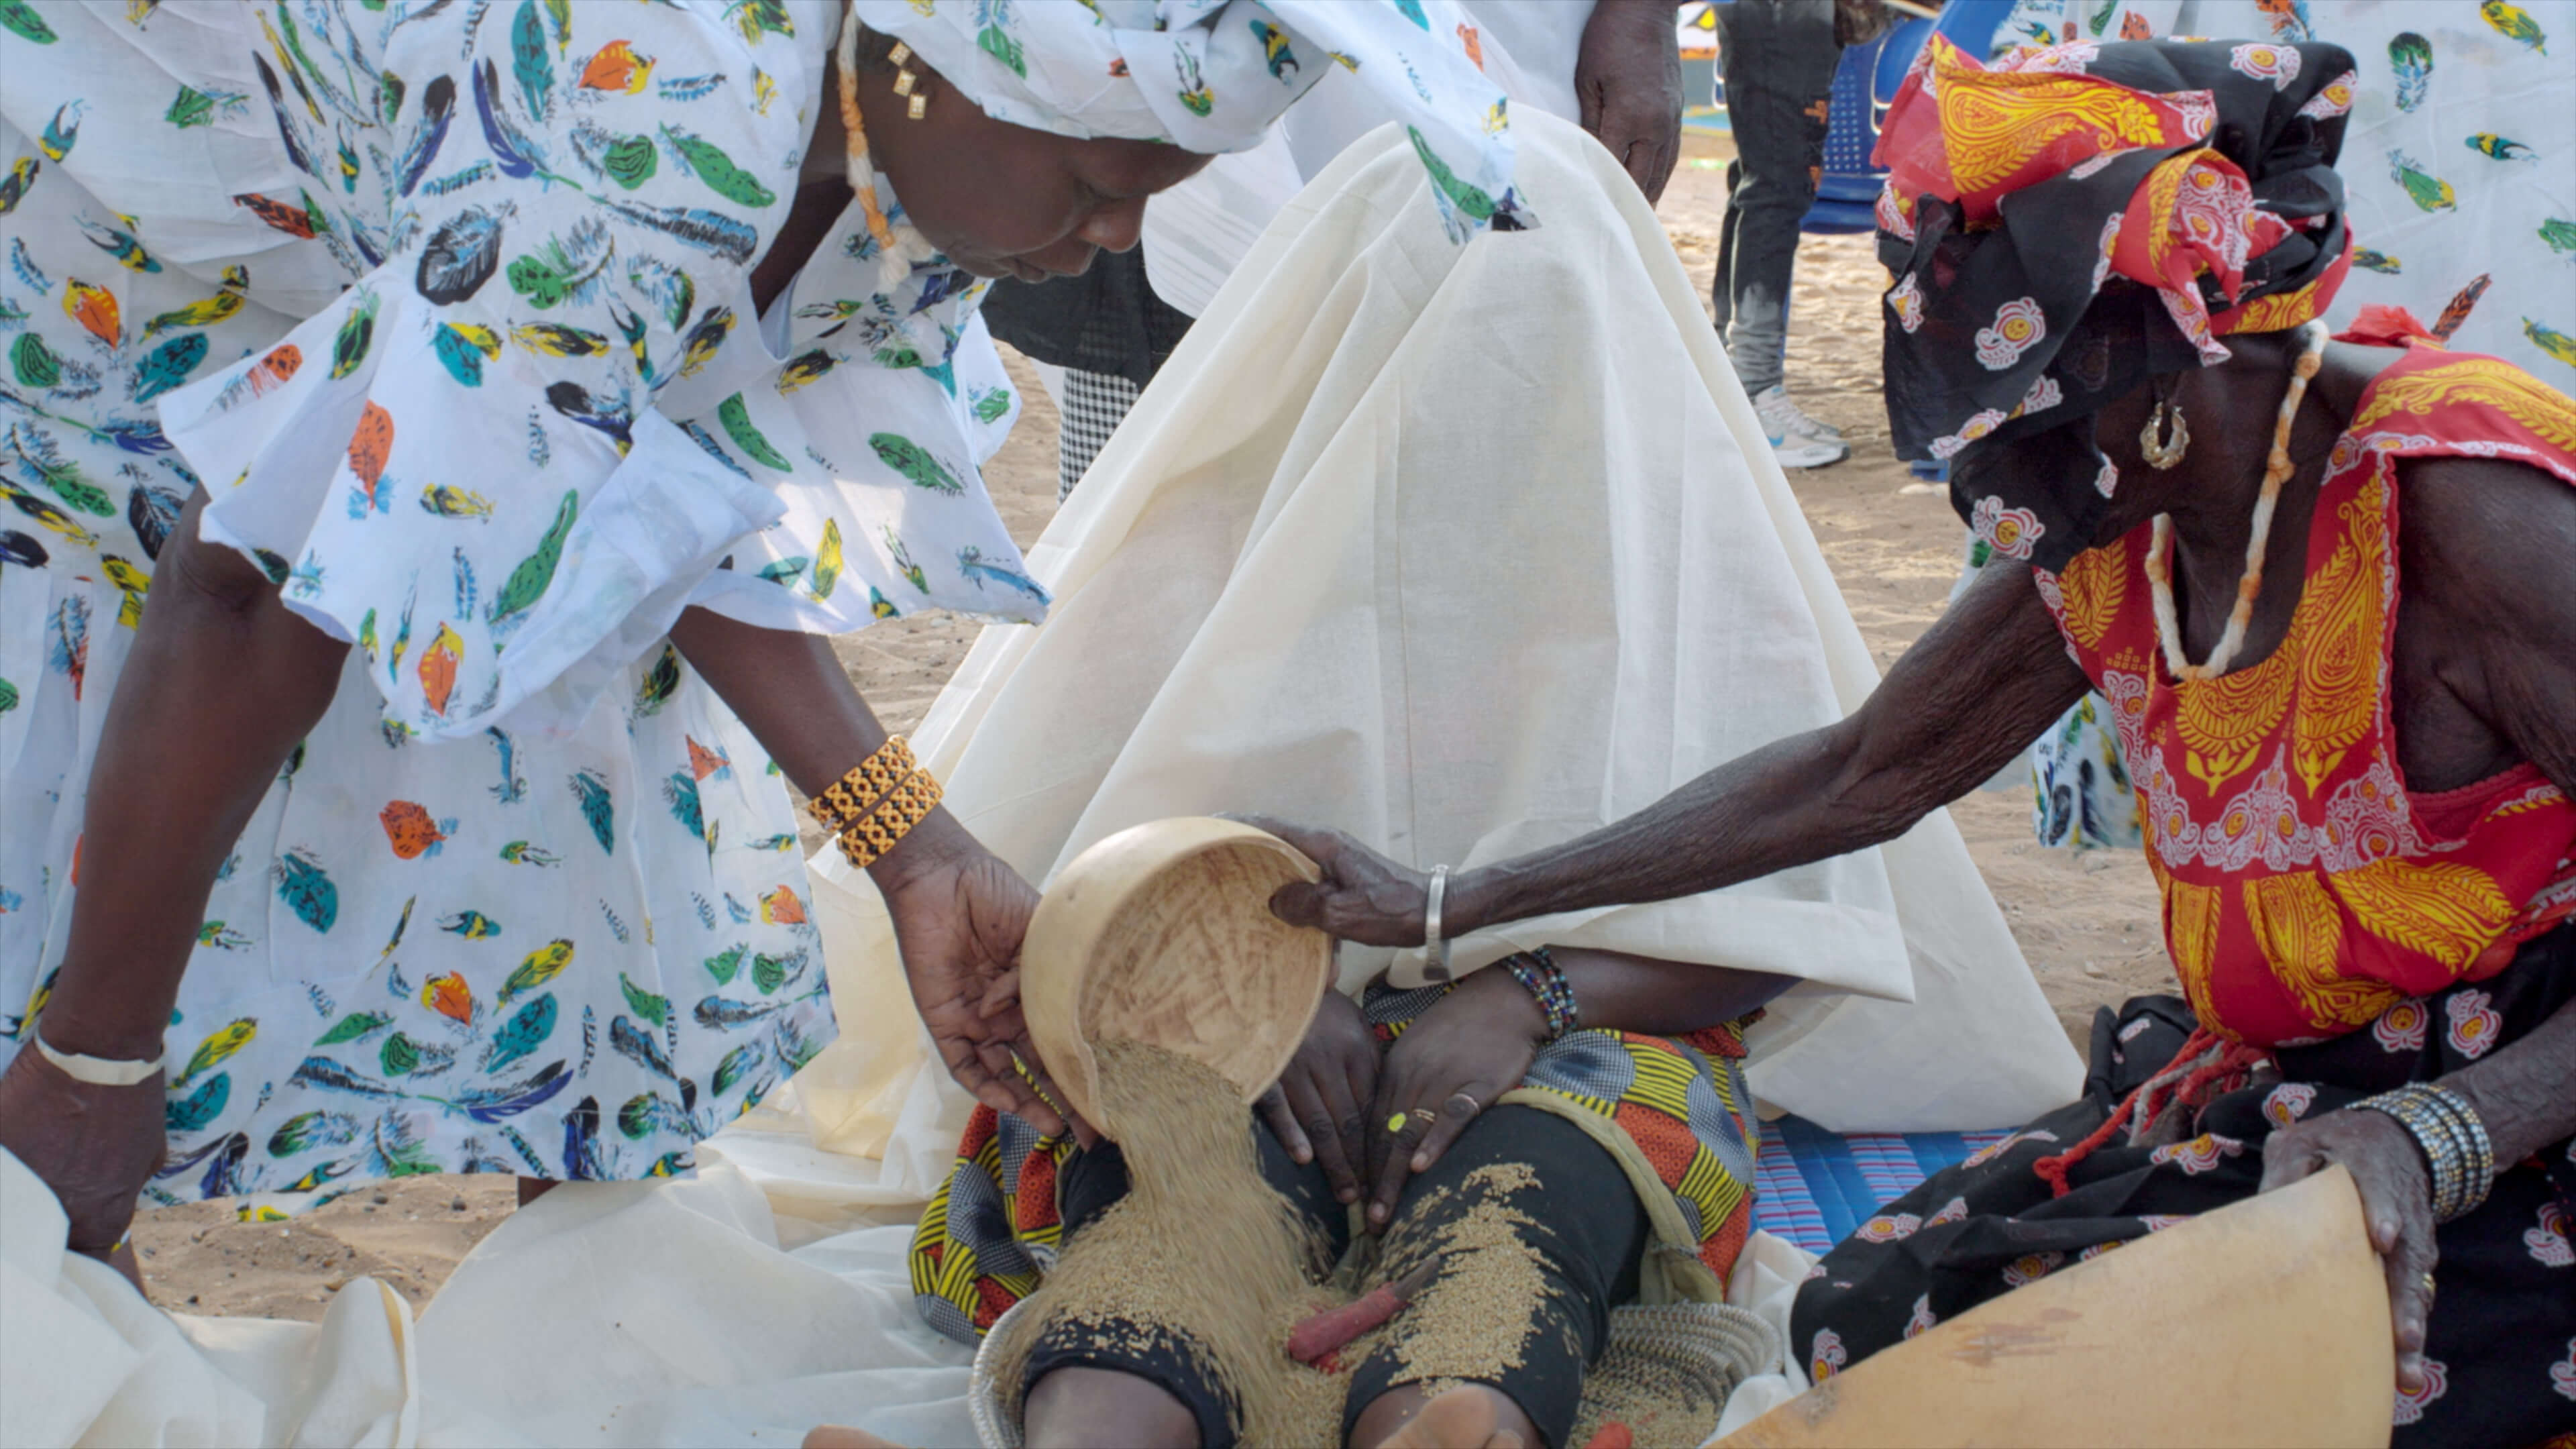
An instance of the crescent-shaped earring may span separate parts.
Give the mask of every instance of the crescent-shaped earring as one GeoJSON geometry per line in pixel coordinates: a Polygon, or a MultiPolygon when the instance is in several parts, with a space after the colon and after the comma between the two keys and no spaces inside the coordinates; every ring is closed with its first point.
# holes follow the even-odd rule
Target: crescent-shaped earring
{"type": "Polygon", "coordinates": [[[2181,410],[2168,399],[2166,383],[2158,382],[2155,410],[2140,432],[2139,444],[2142,457],[2154,468],[2161,471],[2172,469],[2184,460],[2190,439],[2187,420],[2181,410]]]}

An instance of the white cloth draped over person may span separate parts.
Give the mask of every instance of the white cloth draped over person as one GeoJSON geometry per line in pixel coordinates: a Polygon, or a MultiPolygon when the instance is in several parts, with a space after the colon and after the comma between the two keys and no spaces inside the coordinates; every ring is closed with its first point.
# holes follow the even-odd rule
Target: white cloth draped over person
{"type": "MultiPolygon", "coordinates": [[[[1221,157],[1159,198],[1145,221],[1142,245],[1148,280],[1164,303],[1198,317],[1283,206],[1350,144],[1398,115],[1390,99],[1337,68],[1323,76],[1311,94],[1256,147],[1221,157]]],[[[1576,85],[1577,58],[1595,0],[1460,0],[1460,7],[1475,30],[1481,66],[1521,118],[1537,111],[1572,122],[1582,118],[1576,85]]]]}
{"type": "MultiPolygon", "coordinates": [[[[1400,859],[1465,867],[1567,839],[1624,816],[1743,750],[1838,718],[1877,677],[1793,496],[1764,450],[1739,443],[1761,435],[1654,215],[1597,144],[1562,121],[1523,117],[1519,178],[1547,226],[1450,254],[1403,213],[1400,132],[1356,145],[1281,213],[1029,556],[1058,603],[1040,630],[987,630],[914,738],[968,827],[1034,881],[1114,830],[1164,816],[1246,810],[1340,827],[1400,859]],[[1580,190],[1587,202],[1560,220],[1546,198],[1580,190]]],[[[1753,1033],[1752,1082],[1764,1099],[1845,1131],[1986,1127],[2071,1092],[2080,1070],[1946,814],[1895,843],[1687,900],[1516,923],[1454,944],[1460,971],[1551,941],[1804,977],[1753,1033]]],[[[800,1083],[835,1088],[805,1101],[844,1148],[881,1150],[905,1095],[908,1027],[855,1024],[800,1083]]],[[[817,899],[842,1000],[896,990],[891,949],[834,934],[882,929],[872,901],[835,861],[817,860],[817,899]]],[[[1383,953],[1344,949],[1345,987],[1389,964],[1383,953]]],[[[1397,986],[1420,985],[1418,951],[1392,963],[1397,986]]]]}

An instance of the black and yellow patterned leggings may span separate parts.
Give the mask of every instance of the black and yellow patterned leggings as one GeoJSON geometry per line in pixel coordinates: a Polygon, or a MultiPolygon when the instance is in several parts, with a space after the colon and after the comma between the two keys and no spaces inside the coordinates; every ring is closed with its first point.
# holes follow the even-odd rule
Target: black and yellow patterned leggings
{"type": "MultiPolygon", "coordinates": [[[[1410,1244],[1441,1244],[1449,1228],[1481,1209],[1498,1209],[1540,1275],[1545,1288],[1511,1310],[1526,1313],[1516,1364],[1503,1374],[1454,1376],[1491,1385],[1513,1399],[1553,1445],[1562,1445],[1574,1427],[1585,1374],[1607,1345],[1609,1309],[1637,1295],[1640,1255],[1651,1234],[1646,1211],[1616,1161],[1576,1125],[1548,1111],[1505,1103],[1480,1114],[1430,1170],[1408,1179],[1388,1234],[1388,1260],[1403,1263],[1410,1244]]],[[[1133,1325],[1139,1332],[1103,1332],[1093,1325],[1054,1329],[1031,1352],[1023,1390],[1058,1368],[1087,1367],[1127,1373],[1151,1381],[1190,1407],[1208,1449],[1234,1445],[1235,1408],[1187,1344],[1151,1325],[1133,1325]]],[[[1298,1165],[1257,1119],[1253,1125],[1265,1179],[1314,1224],[1337,1253],[1349,1242],[1349,1209],[1336,1201],[1320,1164],[1298,1165]]],[[[1057,1193],[1067,1241],[1129,1190],[1127,1168],[1114,1142],[1066,1158],[1057,1193]]],[[[1404,1368],[1396,1346],[1406,1319],[1397,1317],[1395,1333],[1350,1370],[1343,1425],[1345,1438],[1361,1411],[1391,1389],[1423,1377],[1404,1368]]],[[[1449,1251],[1418,1305],[1470,1272],[1466,1254],[1514,1249],[1485,1247],[1449,1251]]]]}

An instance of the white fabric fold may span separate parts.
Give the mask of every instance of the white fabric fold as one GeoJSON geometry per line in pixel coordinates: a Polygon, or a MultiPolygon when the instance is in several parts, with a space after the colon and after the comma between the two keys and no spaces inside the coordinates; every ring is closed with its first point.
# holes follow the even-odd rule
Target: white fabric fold
{"type": "MultiPolygon", "coordinates": [[[[1167,815],[1254,810],[1337,827],[1414,864],[1476,865],[1563,840],[1626,816],[1742,751],[1837,719],[1875,687],[1876,673],[1780,471],[1752,413],[1656,220],[1606,153],[1570,124],[1532,115],[1521,124],[1521,185],[1550,224],[1457,249],[1407,206],[1418,186],[1400,130],[1358,144],[1283,212],[1131,415],[1029,557],[1058,604],[1040,630],[987,630],[914,738],[964,823],[1034,880],[1114,830],[1167,815]]],[[[1753,1082],[1765,1099],[1839,1130],[1951,1130],[2020,1121],[2072,1096],[2080,1068],[1949,821],[1937,814],[1899,842],[1694,898],[1506,925],[1459,941],[1452,960],[1467,969],[1540,942],[1589,945],[1801,977],[1756,1033],[1753,1082]]],[[[890,951],[828,937],[839,1000],[901,999],[890,951]]],[[[836,858],[817,858],[818,892],[856,919],[877,909],[836,858]]],[[[1398,984],[1419,982],[1419,956],[1345,950],[1345,988],[1391,964],[1398,984]]],[[[880,1048],[864,1075],[880,1090],[902,1075],[880,1048]]]]}

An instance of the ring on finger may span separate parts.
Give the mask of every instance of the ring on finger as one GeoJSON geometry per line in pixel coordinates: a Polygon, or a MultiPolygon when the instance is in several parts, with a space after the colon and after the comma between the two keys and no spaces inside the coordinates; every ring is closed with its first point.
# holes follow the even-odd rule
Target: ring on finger
{"type": "Polygon", "coordinates": [[[1473,1095],[1466,1091],[1461,1090],[1452,1094],[1444,1105],[1451,1114],[1463,1117],[1472,1117],[1481,1111],[1481,1105],[1473,1095]]]}
{"type": "Polygon", "coordinates": [[[1064,1107],[1054,1099],[1029,1065],[1015,1049],[1006,1047],[1014,1070],[1036,1098],[1062,1118],[1069,1115],[1064,1107]]]}
{"type": "Polygon", "coordinates": [[[1439,1113],[1431,1108],[1417,1107],[1396,1113],[1388,1120],[1387,1129],[1390,1134],[1400,1134],[1410,1125],[1417,1125],[1426,1131],[1437,1122],[1439,1113]]]}

